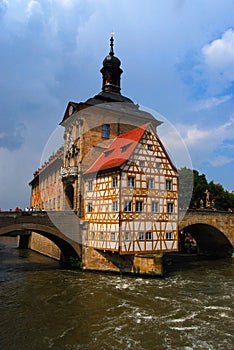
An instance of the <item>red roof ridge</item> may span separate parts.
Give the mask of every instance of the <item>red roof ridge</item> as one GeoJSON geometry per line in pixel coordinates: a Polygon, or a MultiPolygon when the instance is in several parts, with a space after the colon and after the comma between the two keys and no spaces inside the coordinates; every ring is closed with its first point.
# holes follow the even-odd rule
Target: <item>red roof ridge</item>
{"type": "Polygon", "coordinates": [[[100,171],[101,170],[105,170],[121,166],[125,161],[127,161],[134,150],[145,131],[150,124],[149,122],[143,125],[126,132],[116,137],[106,150],[100,155],[96,161],[92,164],[90,168],[86,170],[84,174],[87,174],[100,171]]]}

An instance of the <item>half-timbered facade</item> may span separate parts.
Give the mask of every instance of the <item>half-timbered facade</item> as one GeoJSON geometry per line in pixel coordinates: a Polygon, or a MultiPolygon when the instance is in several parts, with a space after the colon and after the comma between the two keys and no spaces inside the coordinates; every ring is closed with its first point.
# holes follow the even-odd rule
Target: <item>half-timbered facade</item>
{"type": "Polygon", "coordinates": [[[178,185],[177,172],[157,134],[157,127],[162,123],[150,113],[143,110],[129,98],[121,94],[120,80],[122,72],[120,60],[114,55],[113,46],[113,37],[111,37],[109,54],[104,58],[101,70],[102,76],[102,91],[83,102],[69,102],[60,125],[64,128],[64,142],[62,151],[53,157],[40,169],[34,173],[34,177],[30,184],[32,187],[31,204],[46,210],[59,210],[72,211],[79,216],[81,231],[77,240],[82,246],[82,265],[84,269],[91,269],[128,272],[139,271],[143,273],[154,273],[162,269],[163,263],[158,265],[157,260],[160,254],[147,254],[152,253],[176,251],[178,244],[177,224],[178,210],[178,185]]]}
{"type": "Polygon", "coordinates": [[[151,124],[147,123],[117,137],[90,168],[85,173],[85,187],[84,202],[85,214],[84,219],[88,222],[87,245],[98,249],[114,251],[124,254],[171,251],[176,251],[178,238],[177,228],[178,210],[178,181],[177,172],[160,140],[151,124]]]}

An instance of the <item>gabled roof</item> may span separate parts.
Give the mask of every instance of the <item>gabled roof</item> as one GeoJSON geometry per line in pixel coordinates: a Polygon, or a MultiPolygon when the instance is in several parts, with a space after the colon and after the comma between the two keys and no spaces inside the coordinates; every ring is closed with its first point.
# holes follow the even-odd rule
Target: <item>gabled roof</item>
{"type": "Polygon", "coordinates": [[[150,124],[151,123],[147,123],[139,127],[135,128],[130,131],[120,135],[114,139],[114,140],[111,144],[100,156],[88,170],[83,174],[89,174],[91,173],[114,168],[119,167],[125,163],[130,157],[143,135],[145,131],[150,124]]]}

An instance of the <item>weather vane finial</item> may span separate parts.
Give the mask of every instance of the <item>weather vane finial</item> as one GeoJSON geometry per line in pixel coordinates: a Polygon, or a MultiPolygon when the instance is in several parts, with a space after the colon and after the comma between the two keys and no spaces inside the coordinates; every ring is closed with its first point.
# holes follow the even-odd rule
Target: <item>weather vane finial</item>
{"type": "Polygon", "coordinates": [[[116,33],[113,31],[111,32],[110,45],[110,53],[109,53],[112,57],[114,54],[113,48],[114,44],[113,45],[114,40],[113,35],[116,33]]]}

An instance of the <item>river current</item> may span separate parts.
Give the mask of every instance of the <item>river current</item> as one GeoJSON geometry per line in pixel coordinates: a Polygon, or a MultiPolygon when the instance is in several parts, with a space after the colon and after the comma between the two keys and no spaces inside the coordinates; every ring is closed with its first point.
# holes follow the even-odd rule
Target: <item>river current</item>
{"type": "Polygon", "coordinates": [[[0,238],[0,319],[1,327],[0,346],[1,350],[71,350],[86,349],[90,350],[129,349],[145,350],[182,349],[186,350],[197,349],[221,350],[234,349],[234,281],[234,259],[207,260],[187,259],[177,262],[170,267],[169,276],[165,278],[150,279],[109,274],[102,274],[62,269],[58,262],[28,250],[16,249],[16,242],[11,238],[0,238]]]}

